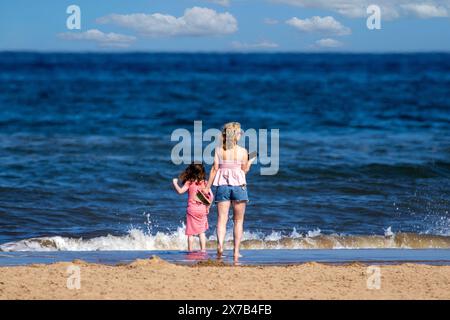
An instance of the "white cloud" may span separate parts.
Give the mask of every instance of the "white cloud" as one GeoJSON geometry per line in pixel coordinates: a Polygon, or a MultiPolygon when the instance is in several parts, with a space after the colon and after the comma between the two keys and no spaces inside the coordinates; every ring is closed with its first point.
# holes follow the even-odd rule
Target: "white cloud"
{"type": "Polygon", "coordinates": [[[211,3],[214,3],[222,6],[227,7],[230,5],[230,0],[205,0],[211,3]]]}
{"type": "MultiPolygon", "coordinates": [[[[368,0],[272,0],[276,2],[285,3],[302,7],[313,8],[328,10],[336,12],[347,17],[355,18],[360,17],[366,17],[366,8],[374,1],[368,0]]],[[[383,10],[384,6],[380,3],[386,0],[378,0],[376,4],[382,8],[383,13],[388,13],[388,10],[383,10]]]]}
{"type": "Polygon", "coordinates": [[[448,12],[446,8],[442,6],[437,6],[430,4],[425,3],[421,4],[406,4],[401,7],[406,11],[411,13],[417,16],[417,17],[425,19],[426,18],[442,17],[446,17],[448,16],[448,12]]]}
{"type": "Polygon", "coordinates": [[[81,33],[75,32],[71,32],[61,33],[57,35],[62,39],[69,40],[80,40],[93,41],[101,46],[108,47],[127,47],[136,40],[136,37],[115,33],[105,33],[99,30],[95,29],[91,29],[81,33]]]}
{"type": "Polygon", "coordinates": [[[272,49],[277,48],[280,46],[278,44],[265,40],[262,41],[254,43],[248,43],[237,41],[233,41],[231,44],[234,49],[242,50],[263,49],[272,49]]]}
{"type": "Polygon", "coordinates": [[[350,18],[360,18],[367,17],[366,9],[369,5],[374,4],[379,6],[381,10],[382,18],[388,20],[397,18],[404,14],[414,13],[421,18],[425,18],[440,17],[450,9],[450,2],[447,0],[270,0],[274,2],[283,3],[302,7],[319,9],[333,11],[350,18]]]}
{"type": "Polygon", "coordinates": [[[324,38],[326,39],[321,39],[316,41],[313,47],[320,48],[335,48],[343,46],[341,42],[334,39],[328,38],[324,38]]]}
{"type": "Polygon", "coordinates": [[[323,17],[315,16],[314,17],[305,19],[301,19],[294,17],[285,22],[298,30],[305,32],[317,32],[325,34],[333,34],[341,36],[344,35],[348,35],[351,33],[351,29],[342,25],[342,24],[330,16],[323,17]]]}
{"type": "Polygon", "coordinates": [[[140,13],[132,14],[113,14],[103,17],[97,19],[97,22],[103,24],[109,23],[132,29],[146,36],[200,36],[230,34],[238,31],[237,20],[228,12],[222,13],[218,13],[214,10],[208,8],[194,7],[185,10],[184,15],[180,17],[176,17],[169,15],[159,13],[149,14],[140,13]]]}
{"type": "Polygon", "coordinates": [[[278,20],[270,18],[265,18],[264,21],[265,24],[272,25],[278,24],[279,22],[278,20]]]}

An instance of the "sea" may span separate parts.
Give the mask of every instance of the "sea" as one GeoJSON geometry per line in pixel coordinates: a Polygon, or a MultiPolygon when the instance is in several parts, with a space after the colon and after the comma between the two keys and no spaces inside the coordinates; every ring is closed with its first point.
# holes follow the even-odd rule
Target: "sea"
{"type": "MultiPolygon", "coordinates": [[[[267,149],[278,158],[278,172],[262,175],[264,164],[257,161],[247,176],[249,198],[245,218],[242,248],[254,256],[265,251],[273,260],[321,248],[331,255],[339,249],[434,249],[450,258],[450,94],[450,53],[373,54],[313,53],[74,53],[0,52],[0,250],[3,257],[17,257],[18,252],[115,252],[184,252],[187,248],[185,233],[186,195],[177,195],[171,181],[182,172],[189,162],[177,163],[173,159],[173,133],[179,130],[193,134],[195,121],[201,122],[203,131],[221,128],[224,123],[234,121],[241,123],[242,129],[259,132],[277,130],[279,152],[274,154],[271,140],[267,149]]],[[[214,250],[217,209],[214,205],[209,213],[208,248],[214,250]]],[[[232,248],[232,215],[230,211],[227,239],[228,250],[232,248]]],[[[204,163],[208,172],[211,164],[204,163]]]]}

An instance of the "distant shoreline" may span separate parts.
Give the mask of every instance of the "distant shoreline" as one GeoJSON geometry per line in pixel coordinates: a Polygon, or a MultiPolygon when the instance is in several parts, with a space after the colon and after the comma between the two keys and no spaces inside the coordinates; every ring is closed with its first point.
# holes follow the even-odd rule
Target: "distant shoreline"
{"type": "Polygon", "coordinates": [[[110,54],[115,55],[138,55],[142,54],[169,55],[243,55],[293,55],[322,55],[326,56],[335,55],[368,55],[372,56],[383,55],[427,55],[431,54],[446,55],[450,55],[450,51],[400,51],[382,51],[378,52],[370,51],[354,51],[356,52],[348,51],[280,51],[276,52],[272,51],[268,52],[254,51],[129,51],[121,50],[113,51],[89,50],[71,51],[33,50],[19,49],[17,50],[0,50],[0,54],[12,54],[16,53],[23,54],[75,54],[84,55],[82,54],[96,55],[106,55],[110,54]]]}

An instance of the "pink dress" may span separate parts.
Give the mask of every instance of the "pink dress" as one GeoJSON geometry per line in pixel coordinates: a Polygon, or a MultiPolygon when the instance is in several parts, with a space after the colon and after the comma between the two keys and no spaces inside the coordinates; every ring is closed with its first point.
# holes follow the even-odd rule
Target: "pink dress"
{"type": "MultiPolygon", "coordinates": [[[[201,182],[186,182],[189,184],[188,195],[188,202],[186,220],[186,228],[185,235],[197,235],[204,232],[208,229],[208,221],[207,216],[209,212],[209,207],[204,204],[198,199],[196,195],[198,190],[206,186],[206,181],[201,182]]],[[[211,192],[209,196],[212,196],[211,192]]]]}

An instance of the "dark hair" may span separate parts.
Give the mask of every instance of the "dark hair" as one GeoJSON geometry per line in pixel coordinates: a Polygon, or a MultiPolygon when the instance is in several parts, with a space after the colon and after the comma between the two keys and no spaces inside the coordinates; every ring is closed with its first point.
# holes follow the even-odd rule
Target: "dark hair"
{"type": "Polygon", "coordinates": [[[180,174],[179,179],[184,183],[188,181],[193,182],[200,182],[205,180],[206,174],[203,164],[199,163],[194,163],[194,162],[191,164],[180,174]]]}

